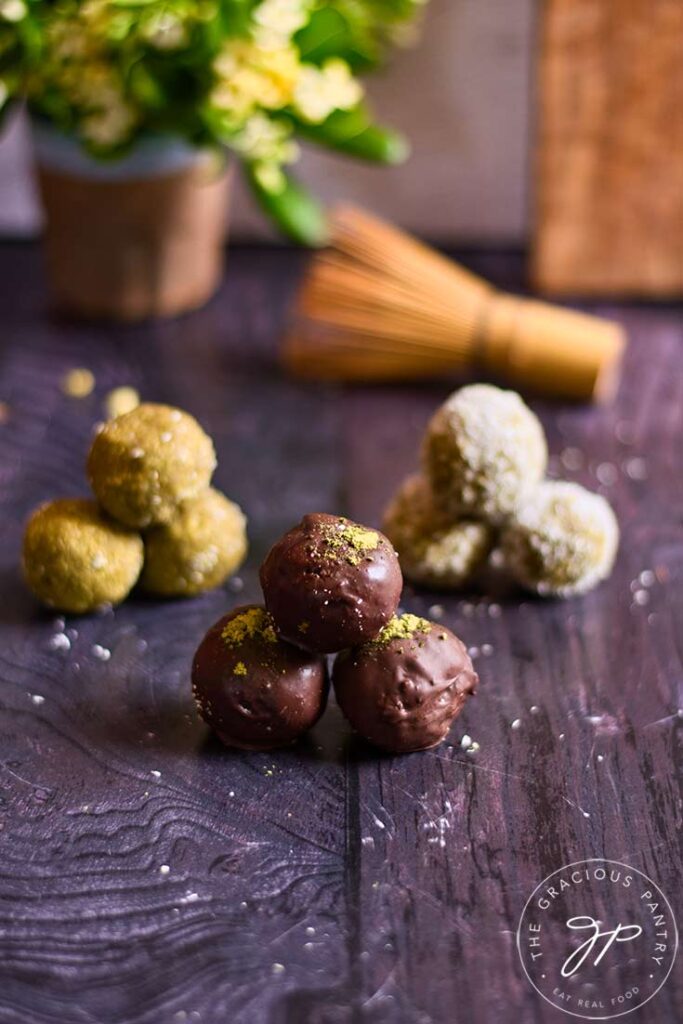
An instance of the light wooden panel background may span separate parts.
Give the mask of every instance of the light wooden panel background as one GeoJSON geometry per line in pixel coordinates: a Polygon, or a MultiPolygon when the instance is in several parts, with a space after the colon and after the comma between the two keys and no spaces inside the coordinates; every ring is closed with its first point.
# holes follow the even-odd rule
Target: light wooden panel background
{"type": "MultiPolygon", "coordinates": [[[[414,156],[404,167],[388,170],[372,168],[317,153],[306,154],[302,174],[325,198],[346,197],[362,202],[436,239],[518,241],[525,238],[528,226],[527,173],[529,134],[531,55],[533,44],[533,0],[431,0],[419,47],[395,55],[391,67],[371,82],[371,91],[378,112],[406,131],[414,145],[414,156]]],[[[24,125],[14,124],[0,144],[0,234],[32,233],[38,229],[38,217],[31,183],[24,125]]],[[[243,238],[265,234],[264,222],[241,189],[234,198],[233,230],[243,238]]]]}
{"type": "Polygon", "coordinates": [[[538,219],[534,257],[534,279],[543,290],[567,294],[644,294],[661,297],[683,292],[683,0],[545,0],[542,23],[543,51],[539,78],[538,219]]]}

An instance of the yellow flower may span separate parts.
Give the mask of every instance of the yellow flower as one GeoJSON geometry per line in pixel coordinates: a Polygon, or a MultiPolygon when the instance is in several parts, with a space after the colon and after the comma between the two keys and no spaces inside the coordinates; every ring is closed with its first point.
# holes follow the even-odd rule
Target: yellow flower
{"type": "Polygon", "coordinates": [[[69,24],[56,24],[49,27],[48,34],[51,49],[50,56],[57,62],[73,59],[82,58],[92,49],[91,43],[83,30],[78,25],[67,23],[69,24]]]}
{"type": "Polygon", "coordinates": [[[159,12],[148,20],[144,27],[143,34],[146,40],[157,49],[168,51],[180,48],[186,44],[188,40],[186,28],[176,16],[169,12],[159,12]]]}
{"type": "Polygon", "coordinates": [[[253,108],[253,101],[251,97],[245,96],[240,92],[229,82],[220,82],[213,89],[210,95],[210,102],[213,107],[222,114],[227,115],[231,121],[243,121],[253,108]]]}
{"type": "Polygon", "coordinates": [[[21,21],[27,13],[27,6],[24,0],[0,0],[0,17],[6,21],[14,23],[21,21]]]}
{"type": "Polygon", "coordinates": [[[298,155],[298,149],[291,139],[291,128],[280,121],[274,121],[264,113],[256,113],[248,119],[243,128],[234,138],[231,143],[232,147],[251,161],[261,161],[275,163],[284,163],[294,161],[298,155]]]}
{"type": "Polygon", "coordinates": [[[81,127],[81,133],[86,140],[102,147],[114,146],[127,140],[134,120],[128,109],[122,108],[114,108],[91,115],[83,120],[81,127]]]}
{"type": "Polygon", "coordinates": [[[336,109],[350,109],[359,103],[363,95],[362,87],[353,76],[347,63],[341,59],[331,58],[321,68],[307,64],[302,65],[300,75],[294,92],[293,101],[294,106],[304,119],[313,123],[321,123],[336,109]]]}
{"type": "Polygon", "coordinates": [[[212,93],[211,100],[217,108],[239,118],[243,118],[260,107],[268,109],[281,109],[291,102],[298,77],[300,66],[296,50],[289,45],[274,49],[264,48],[254,42],[246,40],[232,40],[213,63],[219,79],[212,93]]]}
{"type": "Polygon", "coordinates": [[[264,0],[253,10],[253,19],[258,27],[257,31],[261,30],[260,37],[263,41],[280,39],[287,40],[306,24],[309,18],[310,4],[309,0],[264,0]]]}

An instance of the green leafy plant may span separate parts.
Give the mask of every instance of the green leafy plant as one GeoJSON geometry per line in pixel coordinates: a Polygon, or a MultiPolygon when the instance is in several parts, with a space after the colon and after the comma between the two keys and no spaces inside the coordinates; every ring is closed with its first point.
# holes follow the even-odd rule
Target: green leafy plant
{"type": "Polygon", "coordinates": [[[376,124],[366,103],[358,76],[380,64],[388,44],[398,40],[426,0],[83,0],[0,0],[0,107],[7,108],[13,100],[25,100],[32,114],[79,141],[90,155],[107,161],[125,155],[142,137],[169,135],[182,138],[197,147],[225,147],[238,157],[262,206],[292,239],[318,245],[325,237],[325,217],[317,201],[294,179],[287,167],[299,158],[297,136],[356,157],[391,164],[403,159],[408,149],[400,134],[376,124]]]}

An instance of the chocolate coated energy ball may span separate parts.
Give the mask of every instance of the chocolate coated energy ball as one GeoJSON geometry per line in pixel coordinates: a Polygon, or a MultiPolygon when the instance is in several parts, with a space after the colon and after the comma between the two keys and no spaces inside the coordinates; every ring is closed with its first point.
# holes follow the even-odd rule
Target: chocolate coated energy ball
{"type": "Polygon", "coordinates": [[[270,616],[260,606],[242,606],[220,619],[206,634],[195,654],[192,672],[193,693],[201,715],[226,745],[245,749],[266,750],[290,744],[313,726],[325,709],[328,687],[325,660],[286,643],[278,638],[270,616]]]}
{"type": "Polygon", "coordinates": [[[145,561],[140,585],[149,592],[167,596],[191,596],[218,586],[238,569],[247,554],[246,518],[239,507],[216,490],[210,488],[182,503],[170,522],[150,528],[145,535],[145,561]]]}
{"type": "Polygon", "coordinates": [[[446,513],[437,501],[425,477],[417,474],[406,478],[386,508],[383,523],[383,530],[397,552],[404,577],[416,584],[445,589],[455,589],[466,585],[486,560],[493,543],[492,529],[485,523],[471,519],[454,519],[446,513]]]}
{"type": "Polygon", "coordinates": [[[547,445],[540,421],[515,392],[503,390],[490,385],[478,384],[464,387],[454,393],[434,414],[426,432],[423,448],[424,467],[434,493],[450,514],[456,517],[471,516],[497,523],[516,508],[542,479],[547,465],[547,445]]]}
{"type": "Polygon", "coordinates": [[[106,512],[125,525],[140,528],[170,521],[180,503],[197,495],[208,486],[216,464],[213,444],[194,418],[186,413],[165,405],[144,403],[129,412],[106,423],[95,437],[88,456],[87,472],[94,494],[106,512]]]}
{"type": "Polygon", "coordinates": [[[507,565],[514,577],[525,587],[542,595],[567,597],[589,591],[610,574],[618,547],[619,531],[617,520],[610,506],[602,496],[592,493],[575,483],[548,481],[539,486],[529,497],[506,527],[502,536],[502,550],[507,565]]]}
{"type": "Polygon", "coordinates": [[[315,652],[334,652],[373,638],[391,618],[397,608],[402,588],[402,577],[397,557],[390,543],[383,534],[338,516],[317,513],[308,515],[274,545],[261,567],[260,576],[266,607],[272,616],[279,634],[288,641],[315,652]]]}
{"type": "Polygon", "coordinates": [[[339,654],[334,665],[333,680],[336,697],[341,710],[355,730],[368,741],[389,752],[404,753],[436,746],[445,738],[455,717],[460,713],[468,696],[475,691],[478,679],[466,650],[461,641],[446,628],[413,615],[393,618],[375,640],[339,654]]]}
{"type": "Polygon", "coordinates": [[[49,607],[76,614],[86,613],[106,604],[116,604],[124,600],[136,582],[143,564],[143,542],[139,535],[106,518],[93,500],[75,498],[55,500],[42,505],[32,514],[25,531],[22,557],[23,571],[27,584],[38,599],[49,607]]]}

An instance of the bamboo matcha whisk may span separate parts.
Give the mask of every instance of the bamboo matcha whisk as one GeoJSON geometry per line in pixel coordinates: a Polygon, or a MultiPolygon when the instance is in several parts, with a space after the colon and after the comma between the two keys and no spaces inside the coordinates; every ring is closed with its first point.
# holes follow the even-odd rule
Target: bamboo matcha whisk
{"type": "Polygon", "coordinates": [[[479,370],[545,394],[572,398],[605,400],[614,395],[625,338],[620,326],[596,317],[498,291],[487,282],[389,224],[355,208],[341,207],[332,214],[331,246],[313,257],[295,304],[293,320],[284,344],[284,363],[295,374],[317,379],[367,381],[382,381],[432,377],[459,369],[479,370]]]}

